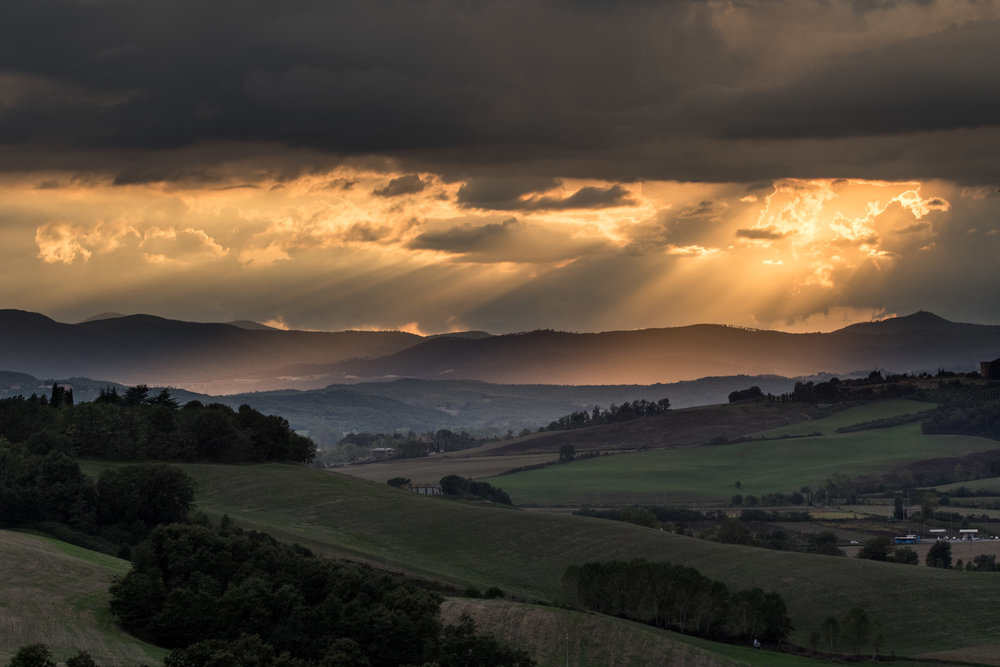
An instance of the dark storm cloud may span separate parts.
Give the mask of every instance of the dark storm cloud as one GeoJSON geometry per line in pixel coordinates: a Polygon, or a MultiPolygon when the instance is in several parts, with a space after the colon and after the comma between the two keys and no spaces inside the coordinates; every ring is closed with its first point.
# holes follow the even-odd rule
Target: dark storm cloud
{"type": "Polygon", "coordinates": [[[822,69],[781,87],[750,91],[733,91],[694,100],[691,113],[704,123],[706,131],[730,138],[828,138],[896,134],[1000,125],[1000,81],[995,64],[1000,61],[1000,21],[962,27],[842,58],[822,69]]]}
{"type": "Polygon", "coordinates": [[[636,203],[624,186],[617,184],[606,187],[585,186],[566,197],[537,194],[535,188],[549,190],[559,183],[556,179],[534,178],[513,178],[509,179],[473,179],[458,190],[457,202],[464,207],[492,210],[549,211],[583,209],[598,209],[632,205],[636,203]]]}
{"type": "Polygon", "coordinates": [[[764,228],[738,229],[736,233],[737,237],[755,240],[778,240],[787,236],[770,227],[764,228]]]}
{"type": "MultiPolygon", "coordinates": [[[[519,0],[480,3],[298,0],[294,2],[110,0],[86,3],[69,0],[4,0],[0,12],[0,169],[78,168],[113,172],[118,183],[224,179],[233,154],[294,152],[284,174],[332,165],[353,155],[391,157],[407,171],[431,171],[455,180],[499,170],[520,176],[599,178],[614,182],[643,178],[694,180],[753,180],[787,176],[945,177],[985,183],[995,176],[1000,97],[994,63],[1000,59],[997,23],[969,24],[879,48],[836,56],[819,55],[811,74],[759,83],[762,56],[728,41],[718,19],[728,11],[775,13],[774,33],[814,29],[783,18],[773,2],[519,0]],[[946,132],[986,128],[957,138],[946,132]],[[864,137],[863,151],[849,142],[864,137]]],[[[550,209],[609,205],[619,193],[586,188],[564,200],[538,201],[550,209]]],[[[879,16],[896,8],[924,12],[922,3],[845,1],[852,15],[879,16]]],[[[524,195],[544,190],[511,188],[508,198],[465,195],[468,206],[515,210],[524,195]]],[[[817,6],[838,9],[840,1],[817,6]]]]}
{"type": "Polygon", "coordinates": [[[390,180],[384,187],[373,189],[372,194],[379,197],[388,198],[411,194],[416,194],[426,189],[427,183],[423,182],[417,174],[409,174],[390,180]]]}
{"type": "MultiPolygon", "coordinates": [[[[164,2],[115,0],[84,4],[67,0],[11,0],[0,4],[0,71],[17,73],[24,81],[16,101],[0,108],[0,142],[10,145],[44,145],[50,151],[165,150],[216,142],[275,143],[338,154],[383,153],[457,164],[519,160],[526,157],[618,146],[618,133],[629,133],[631,111],[683,90],[707,74],[731,69],[700,2],[571,3],[550,1],[401,3],[378,0],[362,3],[309,0],[279,4],[257,0],[242,2],[164,2]],[[678,62],[693,56],[699,67],[646,67],[652,62],[678,62]],[[435,157],[435,153],[458,150],[459,154],[435,157]]],[[[177,172],[166,170],[144,176],[150,180],[178,178],[177,172]]]]}
{"type": "Polygon", "coordinates": [[[543,197],[526,202],[526,208],[530,210],[559,210],[582,209],[596,209],[632,205],[636,203],[629,195],[628,190],[619,183],[605,188],[586,186],[569,196],[564,198],[552,197],[543,197]]]}
{"type": "Polygon", "coordinates": [[[521,198],[526,195],[551,190],[559,185],[560,181],[554,177],[518,176],[506,177],[476,177],[468,179],[460,188],[457,195],[457,200],[460,205],[465,207],[496,210],[512,210],[520,207],[522,203],[521,198]]]}
{"type": "Polygon", "coordinates": [[[517,227],[520,223],[515,219],[511,218],[502,222],[476,226],[472,225],[466,225],[454,227],[441,231],[422,233],[407,245],[413,249],[425,249],[438,250],[455,253],[461,253],[485,249],[496,243],[498,239],[517,227]]]}
{"type": "Polygon", "coordinates": [[[465,222],[438,229],[425,231],[410,241],[406,246],[412,250],[433,250],[460,256],[462,261],[481,262],[512,262],[545,263],[566,261],[605,251],[607,244],[604,240],[576,238],[564,229],[528,224],[513,218],[497,222],[478,224],[465,222]]]}

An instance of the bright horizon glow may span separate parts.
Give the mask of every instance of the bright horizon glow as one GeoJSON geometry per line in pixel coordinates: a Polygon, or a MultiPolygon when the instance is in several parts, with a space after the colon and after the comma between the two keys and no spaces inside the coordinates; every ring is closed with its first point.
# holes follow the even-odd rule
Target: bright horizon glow
{"type": "Polygon", "coordinates": [[[747,185],[652,181],[627,184],[567,179],[511,200],[500,211],[462,203],[465,182],[446,182],[432,173],[411,174],[341,168],[284,182],[267,180],[238,187],[118,186],[108,182],[75,183],[69,174],[0,181],[0,199],[29,202],[14,213],[26,219],[19,238],[7,230],[9,274],[2,301],[10,306],[39,311],[62,321],[80,321],[101,312],[134,312],[192,321],[252,320],[280,328],[311,330],[400,330],[424,335],[478,329],[502,334],[544,328],[589,332],[709,323],[797,332],[830,331],[854,323],[925,309],[951,319],[976,319],[938,299],[925,299],[920,284],[898,278],[942,266],[960,244],[998,253],[996,230],[969,230],[966,219],[979,214],[983,200],[952,184],[838,179],[784,179],[747,191],[747,185]]]}

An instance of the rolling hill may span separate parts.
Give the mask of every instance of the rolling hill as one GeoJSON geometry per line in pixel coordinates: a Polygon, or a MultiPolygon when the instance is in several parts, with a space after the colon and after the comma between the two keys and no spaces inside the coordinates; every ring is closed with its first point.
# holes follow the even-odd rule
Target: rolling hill
{"type": "MultiPolygon", "coordinates": [[[[99,665],[158,664],[168,651],[142,642],[116,628],[106,607],[109,578],[125,573],[128,563],[34,535],[0,530],[0,555],[5,565],[4,597],[0,602],[3,617],[0,638],[0,663],[6,664],[18,648],[33,643],[45,643],[60,662],[82,650],[90,654],[99,665]]],[[[446,599],[440,614],[444,623],[457,623],[463,614],[472,615],[481,631],[487,632],[534,655],[541,665],[557,665],[568,659],[579,667],[615,663],[640,667],[654,660],[684,667],[736,667],[755,657],[750,648],[714,643],[626,621],[561,609],[502,600],[446,599]]],[[[769,653],[767,664],[780,667],[803,664],[803,657],[769,653]]]]}
{"type": "Polygon", "coordinates": [[[49,645],[57,659],[63,660],[79,651],[87,651],[100,665],[159,663],[167,652],[163,649],[142,642],[116,629],[107,606],[108,588],[113,578],[128,572],[129,562],[49,539],[24,533],[2,530],[0,534],[0,560],[3,564],[3,594],[0,598],[0,663],[6,664],[19,647],[40,641],[49,645]]]}
{"type": "MultiPolygon", "coordinates": [[[[885,652],[914,656],[946,651],[989,654],[1000,625],[1000,609],[993,603],[1000,593],[1000,576],[990,573],[961,572],[720,544],[618,522],[463,503],[422,496],[346,476],[294,466],[273,464],[235,467],[200,465],[181,466],[198,481],[198,508],[217,518],[226,513],[241,525],[264,530],[322,553],[351,558],[459,586],[500,587],[509,594],[531,601],[559,602],[562,575],[567,565],[596,560],[633,559],[664,560],[697,568],[706,576],[723,581],[731,589],[759,586],[783,595],[796,628],[791,638],[803,646],[828,615],[843,616],[849,608],[860,605],[886,626],[885,652]]],[[[87,464],[91,473],[110,464],[87,464]]]]}

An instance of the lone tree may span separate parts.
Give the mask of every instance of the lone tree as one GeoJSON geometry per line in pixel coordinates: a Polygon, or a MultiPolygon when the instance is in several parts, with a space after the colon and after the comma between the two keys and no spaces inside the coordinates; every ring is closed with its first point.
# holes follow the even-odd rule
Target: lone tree
{"type": "Polygon", "coordinates": [[[944,541],[936,541],[929,550],[925,558],[925,564],[930,567],[934,567],[948,569],[952,568],[951,544],[944,541]]]}
{"type": "Polygon", "coordinates": [[[840,625],[836,618],[831,616],[824,620],[821,627],[821,633],[824,640],[829,646],[829,651],[833,651],[840,633],[840,625]]]}
{"type": "Polygon", "coordinates": [[[888,561],[892,546],[892,542],[888,537],[880,536],[866,541],[862,548],[857,553],[857,558],[874,560],[879,561],[888,561]]]}
{"type": "Polygon", "coordinates": [[[938,506],[939,502],[938,496],[933,493],[926,493],[921,498],[920,502],[921,506],[922,522],[926,525],[929,520],[934,518],[934,509],[938,506]]]}
{"type": "Polygon", "coordinates": [[[561,446],[559,450],[559,460],[562,462],[568,462],[574,460],[575,456],[575,446],[571,444],[566,444],[561,446]]]}
{"type": "Polygon", "coordinates": [[[66,667],[99,667],[93,659],[90,654],[84,651],[79,651],[75,656],[71,657],[66,660],[66,667]]]}

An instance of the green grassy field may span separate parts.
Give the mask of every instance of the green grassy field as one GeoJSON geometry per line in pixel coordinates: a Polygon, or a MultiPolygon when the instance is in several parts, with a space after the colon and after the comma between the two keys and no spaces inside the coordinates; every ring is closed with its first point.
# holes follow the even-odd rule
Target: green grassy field
{"type": "Polygon", "coordinates": [[[502,487],[517,504],[558,505],[672,504],[696,502],[726,502],[736,493],[757,495],[798,490],[801,486],[820,484],[836,473],[851,475],[878,473],[910,462],[941,456],[956,456],[998,447],[996,441],[966,436],[934,436],[921,434],[919,424],[913,423],[891,428],[837,435],[744,442],[734,444],[650,451],[602,457],[487,479],[491,484],[502,487]]]}
{"type": "Polygon", "coordinates": [[[841,617],[853,606],[860,605],[886,626],[886,652],[913,656],[933,651],[976,650],[992,643],[1000,630],[1000,576],[989,573],[957,572],[720,544],[605,520],[476,505],[421,496],[347,476],[295,466],[269,465],[239,467],[184,465],[198,483],[198,507],[216,518],[226,512],[242,526],[259,528],[326,554],[346,556],[461,586],[497,586],[526,600],[559,601],[561,576],[568,565],[594,560],[645,558],[694,566],[707,576],[724,581],[732,589],[757,586],[778,591],[786,601],[795,625],[793,639],[803,645],[829,614],[841,617]]]}
{"type": "Polygon", "coordinates": [[[444,454],[421,458],[392,460],[384,462],[349,466],[336,469],[340,472],[365,479],[384,482],[395,477],[405,477],[411,479],[411,483],[436,483],[444,476],[454,474],[464,477],[473,478],[485,477],[497,475],[518,467],[554,461],[558,459],[557,454],[538,454],[499,456],[461,456],[444,454]]]}
{"type": "Polygon", "coordinates": [[[101,665],[134,665],[160,662],[167,651],[144,643],[122,632],[115,626],[107,605],[107,589],[113,577],[124,574],[129,568],[128,562],[69,545],[55,540],[25,533],[2,530],[0,534],[0,560],[3,576],[3,594],[0,598],[0,664],[6,664],[20,646],[38,642],[47,643],[57,660],[64,660],[82,650],[88,652],[101,665]]]}
{"type": "MultiPolygon", "coordinates": [[[[708,406],[671,412],[669,418],[640,420],[590,429],[536,433],[526,437],[489,443],[474,449],[445,453],[425,458],[404,459],[340,468],[343,473],[383,482],[394,477],[406,477],[417,483],[436,483],[443,476],[453,474],[473,478],[496,476],[515,468],[555,460],[560,444],[575,444],[578,450],[599,450],[606,451],[685,446],[702,443],[728,432],[724,425],[761,423],[808,418],[797,403],[708,406]]],[[[889,400],[848,409],[825,418],[809,420],[754,433],[752,437],[780,437],[784,435],[803,435],[817,432],[829,435],[837,428],[877,419],[919,412],[933,404],[908,400],[889,400]]],[[[654,502],[651,497],[624,498],[621,502],[654,502]]],[[[754,429],[750,427],[728,433],[732,438],[754,429]]],[[[593,494],[581,501],[592,504],[597,502],[596,489],[593,494]]],[[[662,498],[657,502],[680,502],[677,496],[662,498]]],[[[542,499],[517,499],[523,503],[545,503],[542,499]]],[[[620,502],[602,494],[601,502],[620,502]]]]}
{"type": "Polygon", "coordinates": [[[752,437],[762,437],[800,436],[818,433],[825,435],[832,435],[836,429],[881,419],[916,413],[933,408],[936,404],[905,399],[873,402],[838,412],[827,417],[769,429],[752,434],[752,437]]]}

